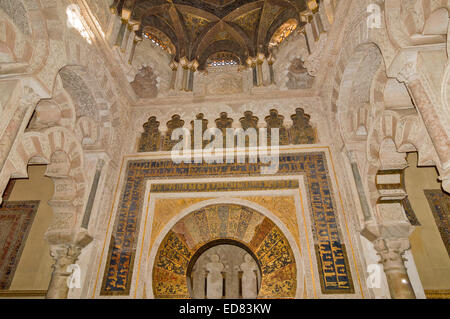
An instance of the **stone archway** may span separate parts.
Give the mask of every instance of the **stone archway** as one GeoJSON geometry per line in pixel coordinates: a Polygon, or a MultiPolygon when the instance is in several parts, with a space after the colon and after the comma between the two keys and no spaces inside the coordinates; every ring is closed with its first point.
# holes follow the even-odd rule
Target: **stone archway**
{"type": "Polygon", "coordinates": [[[5,167],[13,178],[27,177],[27,165],[32,164],[47,164],[46,176],[51,178],[55,186],[55,190],[52,198],[49,203],[53,210],[53,219],[44,237],[50,245],[50,254],[55,260],[52,277],[47,293],[47,298],[66,298],[69,290],[66,279],[72,274],[66,270],[68,265],[75,263],[83,248],[92,241],[86,230],[79,227],[81,219],[86,189],[86,179],[83,168],[83,152],[80,144],[74,137],[70,130],[60,127],[55,127],[40,131],[32,131],[25,133],[20,142],[16,146],[12,155],[6,162],[5,167]]]}
{"type": "Polygon", "coordinates": [[[15,148],[12,158],[8,159],[5,166],[11,172],[11,176],[17,178],[27,177],[27,167],[29,163],[40,164],[48,164],[46,176],[51,178],[55,185],[55,192],[50,204],[53,207],[55,214],[54,222],[47,234],[48,240],[54,239],[58,243],[72,240],[72,233],[81,216],[86,188],[86,179],[83,169],[84,156],[80,143],[74,138],[72,133],[67,129],[60,127],[54,127],[39,132],[33,131],[25,133],[21,141],[15,148]]]}
{"type": "Polygon", "coordinates": [[[212,204],[192,212],[177,222],[167,233],[158,249],[153,267],[152,278],[154,298],[190,298],[186,279],[190,261],[202,247],[212,242],[223,239],[232,240],[240,243],[251,251],[260,264],[262,276],[258,298],[292,298],[296,297],[297,281],[297,270],[295,257],[287,239],[278,226],[268,218],[255,210],[239,204],[212,204]]]}

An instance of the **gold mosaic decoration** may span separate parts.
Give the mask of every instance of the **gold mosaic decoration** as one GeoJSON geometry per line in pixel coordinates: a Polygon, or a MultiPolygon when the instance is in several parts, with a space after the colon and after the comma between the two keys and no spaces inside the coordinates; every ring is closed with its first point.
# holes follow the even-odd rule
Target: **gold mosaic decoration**
{"type": "Polygon", "coordinates": [[[253,202],[265,208],[269,211],[273,213],[288,229],[296,241],[299,248],[300,246],[300,237],[299,233],[297,220],[296,215],[296,210],[294,198],[293,196],[253,196],[249,197],[243,197],[243,199],[253,202]]]}
{"type": "Polygon", "coordinates": [[[258,8],[245,14],[240,16],[232,21],[242,28],[249,37],[249,38],[253,38],[254,37],[255,29],[255,25],[257,25],[259,21],[259,19],[261,12],[261,8],[258,8]]]}
{"type": "Polygon", "coordinates": [[[183,15],[186,26],[192,41],[195,41],[196,39],[208,25],[210,21],[204,18],[188,13],[184,13],[183,15]]]}
{"type": "Polygon", "coordinates": [[[161,244],[156,257],[153,269],[153,290],[156,298],[189,298],[186,276],[189,262],[197,250],[210,242],[220,239],[230,239],[246,245],[256,256],[261,266],[262,272],[262,278],[261,287],[258,298],[294,298],[296,293],[297,279],[295,259],[291,248],[286,238],[281,231],[270,219],[247,207],[233,204],[219,204],[205,207],[198,210],[181,219],[168,233],[161,244]],[[259,224],[251,225],[254,220],[258,220],[259,224]],[[247,236],[247,231],[252,232],[252,236],[247,236]]]}

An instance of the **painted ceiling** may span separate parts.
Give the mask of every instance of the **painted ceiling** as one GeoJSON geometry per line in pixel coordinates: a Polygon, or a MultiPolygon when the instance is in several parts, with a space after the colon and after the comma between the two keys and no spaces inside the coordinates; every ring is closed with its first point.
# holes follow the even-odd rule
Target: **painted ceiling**
{"type": "Polygon", "coordinates": [[[244,64],[248,57],[254,57],[259,53],[269,54],[269,44],[273,36],[286,22],[296,20],[300,26],[299,15],[307,10],[307,0],[147,0],[115,0],[112,6],[112,10],[137,28],[136,33],[141,36],[146,35],[155,38],[156,42],[167,49],[173,56],[176,61],[186,56],[187,60],[197,60],[203,69],[209,57],[222,53],[227,53],[235,56],[239,63],[244,64]]]}

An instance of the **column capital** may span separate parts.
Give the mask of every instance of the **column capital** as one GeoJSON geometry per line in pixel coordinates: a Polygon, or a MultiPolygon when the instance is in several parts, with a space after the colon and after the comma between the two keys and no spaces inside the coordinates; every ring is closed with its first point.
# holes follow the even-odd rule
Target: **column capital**
{"type": "Polygon", "coordinates": [[[405,264],[406,258],[403,256],[406,250],[410,249],[410,243],[408,238],[379,238],[373,242],[375,250],[380,257],[380,262],[383,266],[383,269],[388,283],[391,296],[394,299],[415,299],[416,297],[409,278],[405,264]]]}
{"type": "Polygon", "coordinates": [[[306,10],[308,11],[300,12],[299,17],[300,15],[300,21],[306,23],[307,23],[311,22],[313,18],[312,13],[310,10],[306,10]]]}
{"type": "Polygon", "coordinates": [[[310,9],[312,13],[316,13],[319,9],[319,5],[318,5],[316,0],[309,0],[307,1],[307,5],[309,9],[309,11],[310,9]]]}
{"type": "Polygon", "coordinates": [[[174,71],[176,71],[178,68],[178,63],[176,61],[172,61],[169,63],[169,67],[174,71]]]}
{"type": "Polygon", "coordinates": [[[262,64],[266,58],[264,53],[261,53],[261,52],[257,54],[256,59],[256,60],[258,64],[262,64]]]}
{"type": "Polygon", "coordinates": [[[248,57],[246,61],[247,65],[251,67],[255,67],[257,62],[257,58],[255,57],[248,57]]]}
{"type": "Polygon", "coordinates": [[[76,262],[82,250],[82,246],[77,245],[59,244],[61,245],[54,245],[50,246],[50,256],[54,259],[55,263],[53,267],[56,272],[65,273],[67,266],[76,262]]]}
{"type": "Polygon", "coordinates": [[[87,246],[93,239],[85,229],[81,229],[73,235],[73,242],[67,242],[59,243],[55,242],[50,244],[50,254],[55,262],[52,267],[53,269],[52,276],[47,293],[46,298],[55,298],[59,299],[68,297],[69,288],[67,280],[72,274],[69,266],[75,264],[79,257],[83,248],[87,246]]]}
{"type": "Polygon", "coordinates": [[[184,68],[182,69],[186,69],[188,68],[189,60],[188,61],[187,57],[183,56],[185,57],[180,58],[180,62],[178,63],[184,68]]]}
{"type": "Polygon", "coordinates": [[[385,273],[386,272],[397,270],[400,271],[405,271],[404,261],[406,260],[403,255],[410,247],[410,243],[408,238],[379,238],[373,242],[374,247],[380,257],[380,261],[383,265],[385,273]]]}
{"type": "Polygon", "coordinates": [[[199,65],[199,62],[197,60],[193,60],[189,62],[188,65],[189,69],[193,71],[194,72],[196,71],[199,65]]]}

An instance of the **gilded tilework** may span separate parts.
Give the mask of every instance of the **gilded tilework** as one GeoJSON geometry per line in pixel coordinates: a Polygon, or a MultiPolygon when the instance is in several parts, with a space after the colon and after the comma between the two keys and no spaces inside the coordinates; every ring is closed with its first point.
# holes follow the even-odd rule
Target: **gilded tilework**
{"type": "Polygon", "coordinates": [[[280,219],[281,222],[287,227],[289,231],[293,236],[297,243],[298,247],[301,247],[300,242],[300,237],[298,225],[296,215],[296,211],[295,202],[293,196],[252,196],[250,197],[243,197],[243,199],[256,203],[263,207],[267,209],[280,219]]]}
{"type": "Polygon", "coordinates": [[[346,272],[346,269],[349,269],[348,260],[345,248],[345,246],[335,242],[332,248],[328,244],[315,245],[316,256],[319,269],[324,273],[320,277],[322,292],[333,294],[343,293],[342,291],[350,287],[349,292],[354,292],[354,289],[351,274],[346,272]]]}
{"type": "Polygon", "coordinates": [[[4,290],[9,289],[11,283],[17,266],[19,262],[28,234],[30,230],[39,205],[39,201],[11,201],[5,202],[0,206],[0,264],[0,290],[4,290]]]}
{"type": "Polygon", "coordinates": [[[150,242],[150,246],[152,246],[154,241],[161,231],[170,220],[180,212],[184,209],[196,203],[209,199],[210,198],[179,198],[175,199],[171,198],[169,199],[159,199],[155,200],[154,214],[153,221],[151,238],[150,242]]]}
{"type": "MultiPolygon", "coordinates": [[[[115,294],[120,295],[129,295],[131,275],[133,271],[134,255],[136,248],[145,188],[145,181],[151,179],[157,180],[194,177],[201,178],[248,176],[260,176],[261,163],[205,164],[176,164],[169,160],[134,160],[128,162],[124,188],[122,192],[112,237],[102,286],[101,295],[115,294]]],[[[279,166],[278,175],[305,175],[313,228],[314,241],[317,246],[317,256],[320,260],[319,275],[323,283],[322,288],[322,293],[353,293],[354,290],[344,244],[339,230],[332,190],[325,154],[321,152],[309,153],[283,154],[279,156],[279,166]]],[[[231,210],[228,225],[233,226],[236,233],[239,217],[231,210]]],[[[252,237],[251,244],[255,244],[256,239],[252,237]]],[[[193,237],[203,234],[192,234],[193,237]]]]}
{"type": "Polygon", "coordinates": [[[212,241],[222,239],[230,239],[246,245],[258,258],[262,271],[260,298],[294,298],[296,291],[296,269],[294,256],[287,240],[275,224],[258,212],[243,206],[231,204],[220,204],[207,206],[184,217],[172,229],[186,229],[183,225],[190,221],[196,223],[196,227],[191,227],[191,232],[201,233],[202,237],[186,232],[181,234],[171,230],[164,239],[158,250],[153,269],[153,285],[155,298],[186,298],[186,277],[190,258],[202,247],[212,241]],[[260,227],[253,233],[253,237],[245,236],[248,228],[249,222],[254,215],[259,215],[260,227]],[[199,239],[190,247],[186,242],[187,237],[199,239]],[[225,229],[219,230],[219,225],[224,225],[225,229]],[[170,273],[170,276],[164,277],[160,275],[170,273]],[[184,283],[180,281],[181,277],[185,278],[184,283]],[[243,238],[250,238],[245,242],[243,238]]]}
{"type": "Polygon", "coordinates": [[[151,189],[151,193],[156,193],[199,192],[217,192],[224,191],[257,190],[280,189],[298,189],[299,185],[298,180],[268,180],[264,181],[248,181],[226,182],[202,183],[188,183],[166,184],[152,184],[151,189]]]}
{"type": "Polygon", "coordinates": [[[435,190],[424,190],[426,196],[442,239],[450,257],[450,201],[450,196],[446,194],[439,189],[435,190]]]}

